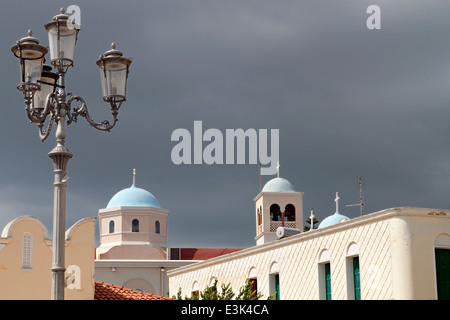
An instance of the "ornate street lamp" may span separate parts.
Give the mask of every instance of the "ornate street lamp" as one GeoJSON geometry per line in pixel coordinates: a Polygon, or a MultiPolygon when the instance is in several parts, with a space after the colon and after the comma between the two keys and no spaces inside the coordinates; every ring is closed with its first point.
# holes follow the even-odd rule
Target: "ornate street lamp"
{"type": "Polygon", "coordinates": [[[39,82],[41,78],[42,68],[44,60],[44,57],[48,50],[47,48],[39,44],[39,40],[31,36],[33,31],[29,30],[28,32],[28,36],[21,39],[10,49],[20,62],[20,81],[16,88],[25,94],[25,96],[28,108],[33,94],[33,93],[40,88],[39,82]]]}
{"type": "Polygon", "coordinates": [[[58,70],[67,70],[67,68],[73,65],[75,49],[78,33],[82,27],[69,20],[69,16],[65,14],[64,9],[61,9],[60,14],[53,17],[53,20],[46,24],[45,27],[48,32],[48,36],[49,40],[51,61],[52,65],[58,68],[58,70]]]}
{"type": "Polygon", "coordinates": [[[52,285],[51,298],[55,300],[64,300],[65,244],[66,186],[68,161],[73,155],[65,146],[66,133],[65,126],[77,121],[78,116],[84,117],[92,127],[102,131],[109,131],[116,125],[118,112],[122,102],[126,100],[126,88],[129,69],[132,59],[124,58],[122,52],[115,49],[115,44],[97,61],[100,71],[103,95],[103,100],[111,105],[112,123],[106,120],[97,124],[89,115],[87,107],[83,98],[70,94],[66,96],[65,77],[69,67],[73,66],[76,41],[81,27],[73,23],[65,13],[62,8],[59,14],[44,26],[48,30],[49,44],[49,49],[40,45],[38,40],[32,36],[32,32],[28,31],[28,36],[21,39],[11,49],[20,62],[20,81],[16,88],[23,92],[26,106],[25,110],[30,121],[37,124],[41,141],[45,141],[51,132],[53,124],[57,126],[55,135],[57,144],[48,154],[54,164],[54,203],[52,277],[52,285]],[[45,65],[45,54],[50,51],[50,61],[52,66],[45,65]],[[79,102],[81,106],[72,108],[72,102],[79,102]]]}
{"type": "Polygon", "coordinates": [[[111,50],[105,52],[104,56],[101,55],[97,63],[100,69],[100,73],[102,84],[103,99],[108,102],[121,103],[126,100],[126,91],[127,79],[129,71],[129,67],[132,59],[124,58],[122,52],[117,50],[115,43],[112,43],[111,50]]]}

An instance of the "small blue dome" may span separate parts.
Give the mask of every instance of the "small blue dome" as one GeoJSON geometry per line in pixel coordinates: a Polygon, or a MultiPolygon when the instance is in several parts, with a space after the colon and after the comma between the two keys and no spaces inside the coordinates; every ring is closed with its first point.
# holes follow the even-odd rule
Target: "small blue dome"
{"type": "Polygon", "coordinates": [[[318,229],[332,225],[337,224],[341,222],[349,220],[349,218],[343,215],[338,212],[335,212],[333,215],[329,216],[326,218],[319,224],[318,229]]]}
{"type": "Polygon", "coordinates": [[[262,192],[295,192],[294,188],[293,187],[289,181],[283,178],[278,177],[273,179],[272,179],[265,184],[262,190],[262,192]]]}
{"type": "Polygon", "coordinates": [[[107,208],[119,207],[124,206],[150,207],[160,208],[160,205],[156,198],[149,192],[143,189],[137,188],[134,184],[130,188],[124,189],[115,194],[108,203],[107,208]]]}

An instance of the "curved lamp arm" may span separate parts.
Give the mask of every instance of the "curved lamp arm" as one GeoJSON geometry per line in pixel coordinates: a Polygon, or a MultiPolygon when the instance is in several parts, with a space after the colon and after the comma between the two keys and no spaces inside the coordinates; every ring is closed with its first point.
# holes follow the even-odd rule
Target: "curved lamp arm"
{"type": "Polygon", "coordinates": [[[53,115],[50,119],[46,130],[43,130],[44,122],[41,122],[37,124],[39,129],[39,136],[41,140],[41,142],[44,142],[48,137],[51,131],[54,120],[54,119],[53,115]]]}
{"type": "Polygon", "coordinates": [[[25,108],[27,112],[27,115],[31,123],[42,123],[46,120],[47,116],[51,113],[53,119],[53,115],[56,109],[58,109],[58,104],[55,93],[50,93],[46,98],[45,108],[41,111],[39,112],[30,107],[31,101],[33,99],[30,99],[30,103],[27,103],[27,107],[25,108]]]}
{"type": "Polygon", "coordinates": [[[85,118],[91,126],[101,131],[110,131],[115,125],[118,120],[117,117],[118,113],[118,109],[115,105],[111,104],[111,110],[113,118],[112,125],[107,119],[97,124],[90,116],[86,104],[83,98],[78,96],[74,96],[69,94],[70,97],[67,103],[68,117],[67,125],[69,125],[73,122],[77,122],[77,117],[80,116],[85,118]],[[73,108],[72,114],[70,114],[71,104],[73,101],[77,101],[81,103],[81,106],[77,108],[73,108]]]}
{"type": "Polygon", "coordinates": [[[37,123],[39,130],[39,136],[41,141],[44,142],[48,137],[50,133],[52,128],[53,122],[55,122],[55,112],[58,108],[58,104],[55,93],[51,93],[46,97],[46,101],[45,106],[43,110],[39,111],[30,107],[32,102],[32,94],[27,96],[26,97],[26,107],[25,109],[28,117],[31,123],[37,123]],[[44,123],[50,114],[50,118],[46,130],[43,129],[44,123]]]}

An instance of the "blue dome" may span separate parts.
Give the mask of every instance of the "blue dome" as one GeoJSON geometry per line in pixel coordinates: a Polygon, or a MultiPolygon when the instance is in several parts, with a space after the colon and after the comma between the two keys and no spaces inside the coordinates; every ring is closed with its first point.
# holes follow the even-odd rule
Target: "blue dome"
{"type": "Polygon", "coordinates": [[[273,179],[272,179],[265,184],[262,190],[262,192],[295,192],[294,188],[293,187],[289,181],[283,178],[278,177],[273,179]]]}
{"type": "Polygon", "coordinates": [[[119,207],[124,206],[150,207],[160,208],[160,205],[156,198],[149,192],[143,189],[137,188],[134,184],[130,188],[124,189],[115,194],[108,203],[107,208],[119,207]]]}
{"type": "Polygon", "coordinates": [[[338,212],[335,212],[333,215],[329,216],[326,218],[319,224],[318,229],[332,225],[337,224],[341,222],[349,220],[349,218],[343,215],[338,212]]]}

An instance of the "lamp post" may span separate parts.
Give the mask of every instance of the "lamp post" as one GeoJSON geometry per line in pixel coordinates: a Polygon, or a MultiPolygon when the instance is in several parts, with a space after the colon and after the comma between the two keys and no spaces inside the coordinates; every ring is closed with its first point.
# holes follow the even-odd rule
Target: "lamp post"
{"type": "Polygon", "coordinates": [[[27,36],[19,40],[11,49],[13,53],[20,60],[20,81],[16,88],[24,94],[26,113],[31,123],[36,123],[39,130],[39,136],[42,142],[46,140],[50,133],[53,125],[57,126],[55,135],[56,139],[56,145],[48,154],[54,164],[54,197],[53,230],[52,284],[51,299],[56,300],[64,300],[65,246],[65,230],[67,165],[69,160],[73,155],[65,146],[66,133],[65,126],[77,121],[78,116],[84,117],[92,127],[102,131],[109,131],[116,125],[119,108],[126,99],[126,88],[129,69],[132,59],[124,58],[122,52],[118,51],[112,43],[112,49],[108,51],[96,62],[100,69],[103,96],[103,100],[110,104],[113,120],[111,124],[108,120],[97,123],[90,116],[85,102],[82,97],[66,94],[65,77],[69,67],[73,66],[75,47],[80,27],[72,22],[62,8],[60,13],[44,26],[48,30],[49,44],[49,49],[39,44],[39,40],[33,37],[30,29],[27,36]],[[51,66],[45,64],[45,54],[50,51],[51,66]],[[80,103],[80,107],[71,107],[74,102],[80,103]]]}

